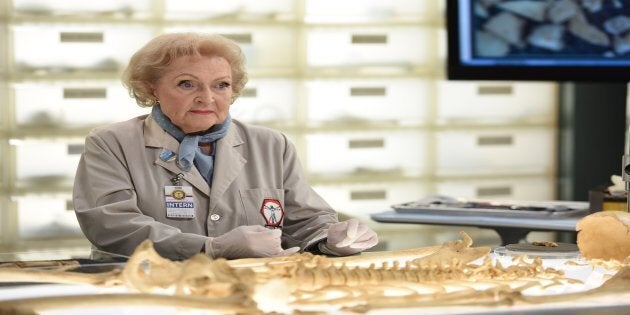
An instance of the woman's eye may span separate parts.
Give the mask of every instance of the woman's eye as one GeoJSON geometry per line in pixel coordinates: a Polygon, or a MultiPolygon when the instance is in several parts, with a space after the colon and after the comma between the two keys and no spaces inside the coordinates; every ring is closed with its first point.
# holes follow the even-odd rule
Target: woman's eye
{"type": "Polygon", "coordinates": [[[222,89],[230,87],[230,83],[226,82],[222,82],[218,84],[217,87],[222,89]]]}
{"type": "Polygon", "coordinates": [[[193,83],[191,81],[187,80],[183,80],[178,83],[179,88],[180,87],[185,88],[191,88],[193,87],[193,83]]]}

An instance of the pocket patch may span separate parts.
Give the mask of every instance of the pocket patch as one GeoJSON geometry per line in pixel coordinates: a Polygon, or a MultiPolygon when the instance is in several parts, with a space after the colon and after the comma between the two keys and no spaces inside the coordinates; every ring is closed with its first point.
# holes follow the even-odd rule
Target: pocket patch
{"type": "Polygon", "coordinates": [[[278,200],[274,199],[264,199],[261,207],[260,212],[264,218],[266,222],[266,228],[281,228],[284,215],[284,211],[281,204],[278,200]]]}

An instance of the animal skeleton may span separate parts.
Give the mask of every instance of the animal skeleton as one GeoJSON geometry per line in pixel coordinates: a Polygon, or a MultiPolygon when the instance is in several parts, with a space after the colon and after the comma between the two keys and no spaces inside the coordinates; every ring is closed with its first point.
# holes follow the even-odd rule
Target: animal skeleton
{"type": "Polygon", "coordinates": [[[279,313],[290,313],[312,311],[336,311],[343,309],[359,312],[385,308],[468,305],[494,305],[521,303],[542,303],[612,293],[630,294],[627,284],[630,272],[626,266],[606,286],[583,293],[548,296],[528,296],[522,293],[530,288],[542,288],[576,281],[564,277],[562,271],[543,267],[540,258],[528,263],[524,258],[516,258],[514,264],[504,267],[498,262],[493,262],[488,255],[489,247],[471,247],[473,241],[464,232],[461,240],[446,243],[440,246],[381,253],[366,253],[360,256],[333,258],[305,253],[279,258],[229,260],[221,259],[214,260],[200,254],[179,263],[158,256],[149,240],[138,247],[123,269],[104,273],[86,274],[60,270],[40,270],[13,268],[0,268],[0,280],[8,282],[24,281],[86,284],[109,287],[123,286],[135,293],[50,297],[0,301],[0,313],[33,314],[43,310],[81,306],[146,305],[164,305],[234,314],[279,313]]]}

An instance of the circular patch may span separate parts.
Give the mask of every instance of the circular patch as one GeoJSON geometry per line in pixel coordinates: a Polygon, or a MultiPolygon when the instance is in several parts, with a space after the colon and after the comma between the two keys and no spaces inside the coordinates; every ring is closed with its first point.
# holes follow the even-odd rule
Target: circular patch
{"type": "Polygon", "coordinates": [[[186,194],[183,190],[177,189],[171,193],[171,195],[172,197],[177,200],[182,200],[186,198],[186,194]]]}

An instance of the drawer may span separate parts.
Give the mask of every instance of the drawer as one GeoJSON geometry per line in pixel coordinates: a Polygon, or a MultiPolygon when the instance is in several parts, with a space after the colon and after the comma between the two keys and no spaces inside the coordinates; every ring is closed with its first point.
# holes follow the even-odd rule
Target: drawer
{"type": "Polygon", "coordinates": [[[14,147],[16,154],[16,176],[19,181],[40,182],[50,183],[52,181],[63,181],[73,178],[84,147],[84,139],[49,139],[45,140],[15,140],[14,147]]]}
{"type": "Polygon", "coordinates": [[[482,82],[467,82],[439,81],[438,86],[438,122],[443,123],[463,121],[468,122],[504,122],[517,121],[554,122],[555,118],[557,105],[556,84],[548,83],[482,82]]]}
{"type": "Polygon", "coordinates": [[[404,26],[406,27],[328,27],[313,28],[307,32],[307,65],[314,67],[341,66],[395,66],[406,67],[427,64],[431,62],[430,52],[426,48],[427,43],[432,42],[432,30],[428,28],[404,26]]]}
{"type": "Polygon", "coordinates": [[[59,196],[27,196],[15,198],[18,212],[18,229],[19,235],[22,240],[33,239],[42,239],[78,237],[84,237],[76,218],[72,204],[72,199],[70,195],[61,195],[59,196]]]}
{"type": "Polygon", "coordinates": [[[549,127],[515,129],[509,128],[499,128],[491,130],[468,130],[444,131],[438,132],[436,136],[437,156],[437,175],[502,174],[523,174],[540,173],[552,171],[554,167],[555,141],[555,132],[549,127]]]}
{"type": "Polygon", "coordinates": [[[230,108],[230,112],[233,117],[245,122],[256,123],[287,123],[295,120],[294,115],[295,106],[297,102],[297,82],[289,80],[251,80],[246,86],[237,100],[230,108]]]}
{"type": "Polygon", "coordinates": [[[180,0],[164,0],[164,12],[166,19],[183,19],[187,20],[194,19],[209,19],[213,18],[220,19],[224,19],[229,18],[230,20],[239,19],[245,20],[252,19],[257,19],[273,21],[291,20],[295,18],[295,9],[294,0],[272,0],[260,1],[242,0],[220,1],[194,0],[187,0],[184,6],[180,0]]]}
{"type": "Polygon", "coordinates": [[[78,14],[84,15],[89,14],[94,16],[103,15],[103,17],[116,17],[128,19],[131,17],[144,17],[140,14],[150,12],[153,0],[135,0],[131,1],[127,0],[92,1],[72,0],[12,0],[13,9],[17,12],[22,13],[30,13],[36,10],[37,14],[55,15],[78,14]]]}
{"type": "Polygon", "coordinates": [[[306,135],[307,149],[306,165],[309,173],[324,175],[354,174],[369,173],[389,173],[411,175],[418,175],[424,173],[425,161],[426,134],[422,132],[406,131],[364,131],[362,132],[341,132],[333,134],[327,133],[306,135]]]}
{"type": "Polygon", "coordinates": [[[19,125],[43,126],[41,125],[69,127],[102,124],[125,120],[150,112],[150,108],[143,108],[137,105],[134,99],[130,97],[126,89],[120,83],[106,82],[108,83],[98,82],[91,83],[83,82],[62,84],[32,83],[17,84],[13,85],[16,107],[16,120],[19,125]]]}
{"type": "Polygon", "coordinates": [[[88,68],[92,70],[107,71],[117,71],[125,66],[132,54],[154,36],[154,30],[148,27],[131,25],[82,25],[38,24],[13,26],[12,33],[14,44],[15,65],[25,71],[44,69],[56,73],[68,72],[78,68],[88,68]]]}
{"type": "Polygon", "coordinates": [[[508,200],[539,201],[552,200],[557,199],[555,191],[555,183],[553,179],[549,177],[535,177],[533,178],[517,178],[495,179],[453,180],[438,181],[436,185],[437,194],[454,197],[474,199],[508,200]]]}
{"type": "Polygon", "coordinates": [[[319,23],[344,21],[345,22],[366,22],[385,19],[398,20],[412,20],[416,21],[424,17],[439,14],[432,9],[430,1],[404,0],[392,0],[388,1],[376,0],[346,0],[342,1],[328,0],[306,0],[305,19],[309,22],[319,23]]]}
{"type": "Polygon", "coordinates": [[[323,197],[334,209],[343,214],[359,218],[365,220],[366,222],[370,221],[369,215],[373,213],[391,210],[391,205],[407,201],[416,200],[427,194],[426,188],[423,184],[416,182],[384,182],[380,183],[353,184],[343,185],[314,185],[313,189],[323,197]]]}
{"type": "Polygon", "coordinates": [[[166,32],[191,32],[213,33],[220,34],[232,39],[238,43],[247,59],[247,68],[251,71],[273,71],[278,72],[279,68],[293,68],[297,66],[296,55],[294,50],[297,40],[297,29],[278,26],[264,26],[248,27],[222,26],[202,27],[196,25],[192,26],[181,26],[167,27],[166,32]]]}
{"type": "Polygon", "coordinates": [[[351,80],[338,81],[334,80],[325,80],[311,81],[306,83],[308,115],[308,121],[313,123],[336,122],[342,123],[365,122],[388,122],[404,124],[422,123],[426,119],[428,103],[427,97],[430,84],[426,80],[406,79],[389,79],[351,80]]]}

